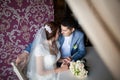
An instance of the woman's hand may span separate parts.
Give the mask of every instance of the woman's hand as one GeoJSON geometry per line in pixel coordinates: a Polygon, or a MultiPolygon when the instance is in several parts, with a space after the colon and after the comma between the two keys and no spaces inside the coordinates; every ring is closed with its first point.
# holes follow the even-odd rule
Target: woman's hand
{"type": "Polygon", "coordinates": [[[68,64],[64,61],[61,66],[62,71],[65,71],[69,69],[69,68],[68,64]]]}
{"type": "Polygon", "coordinates": [[[69,57],[66,58],[62,61],[66,63],[66,64],[70,64],[71,60],[71,58],[69,57]]]}
{"type": "Polygon", "coordinates": [[[62,58],[57,61],[60,62],[68,62],[68,64],[71,60],[71,58],[69,57],[65,58],[62,58]]]}

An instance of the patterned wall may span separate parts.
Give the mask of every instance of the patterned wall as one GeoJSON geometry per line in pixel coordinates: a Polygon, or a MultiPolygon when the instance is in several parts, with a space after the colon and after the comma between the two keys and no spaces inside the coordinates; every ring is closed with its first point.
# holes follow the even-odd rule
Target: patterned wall
{"type": "Polygon", "coordinates": [[[23,49],[28,45],[28,43],[32,42],[35,33],[45,22],[49,21],[53,21],[54,20],[54,16],[53,1],[51,0],[0,0],[0,80],[18,80],[18,79],[15,73],[14,73],[10,64],[11,61],[15,61],[16,58],[18,54],[20,54],[23,49]]]}

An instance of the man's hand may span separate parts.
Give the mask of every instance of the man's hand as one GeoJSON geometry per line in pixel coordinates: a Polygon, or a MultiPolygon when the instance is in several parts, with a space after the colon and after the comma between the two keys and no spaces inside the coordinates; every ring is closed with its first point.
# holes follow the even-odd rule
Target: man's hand
{"type": "Polygon", "coordinates": [[[63,65],[68,65],[69,67],[71,60],[71,58],[69,57],[65,57],[67,58],[62,58],[58,60],[57,66],[60,67],[63,62],[65,64],[63,65]]]}
{"type": "Polygon", "coordinates": [[[26,65],[28,61],[29,54],[25,52],[21,53],[23,54],[18,55],[16,61],[15,62],[18,67],[19,65],[22,70],[26,65]]]}
{"type": "Polygon", "coordinates": [[[67,62],[63,62],[60,67],[62,70],[63,71],[65,71],[69,69],[69,66],[65,63],[67,62]]]}
{"type": "Polygon", "coordinates": [[[69,64],[71,62],[71,58],[69,57],[68,57],[63,60],[66,64],[69,64]]]}

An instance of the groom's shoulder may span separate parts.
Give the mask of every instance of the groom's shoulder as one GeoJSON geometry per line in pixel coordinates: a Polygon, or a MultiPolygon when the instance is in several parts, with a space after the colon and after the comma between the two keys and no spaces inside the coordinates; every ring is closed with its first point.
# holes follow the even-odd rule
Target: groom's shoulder
{"type": "Polygon", "coordinates": [[[81,36],[79,35],[84,35],[84,33],[83,32],[79,30],[75,30],[75,34],[81,36]]]}

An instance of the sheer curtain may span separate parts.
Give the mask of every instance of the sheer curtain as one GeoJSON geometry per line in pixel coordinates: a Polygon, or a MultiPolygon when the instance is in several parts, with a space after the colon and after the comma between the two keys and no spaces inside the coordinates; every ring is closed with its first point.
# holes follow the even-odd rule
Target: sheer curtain
{"type": "Polygon", "coordinates": [[[66,1],[70,7],[79,23],[80,25],[81,23],[82,27],[86,34],[87,35],[98,52],[98,53],[102,59],[105,63],[108,68],[109,69],[116,80],[119,80],[120,78],[119,73],[120,75],[120,36],[119,38],[120,30],[120,8],[120,0],[87,0],[66,0],[66,1]]]}

